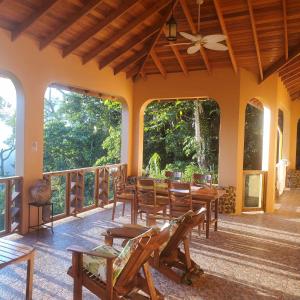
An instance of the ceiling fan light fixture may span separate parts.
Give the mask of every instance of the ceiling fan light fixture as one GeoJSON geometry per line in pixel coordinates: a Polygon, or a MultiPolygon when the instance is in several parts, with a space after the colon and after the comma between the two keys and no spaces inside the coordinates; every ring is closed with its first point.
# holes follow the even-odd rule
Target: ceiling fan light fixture
{"type": "Polygon", "coordinates": [[[166,25],[167,28],[166,32],[166,36],[167,40],[173,42],[177,40],[177,24],[172,12],[172,14],[170,18],[167,22],[166,25]]]}

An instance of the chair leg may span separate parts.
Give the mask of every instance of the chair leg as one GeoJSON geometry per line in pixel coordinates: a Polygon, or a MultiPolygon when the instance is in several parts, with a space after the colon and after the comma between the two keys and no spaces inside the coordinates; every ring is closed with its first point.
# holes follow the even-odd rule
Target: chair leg
{"type": "Polygon", "coordinates": [[[73,300],[82,300],[82,275],[81,271],[82,263],[82,254],[77,253],[73,253],[72,258],[72,266],[74,274],[74,279],[73,296],[73,300]]]}
{"type": "Polygon", "coordinates": [[[125,212],[125,207],[126,203],[124,201],[123,203],[122,216],[124,216],[125,212]]]}
{"type": "Polygon", "coordinates": [[[112,214],[112,220],[114,220],[116,207],[116,200],[114,200],[112,214]]]}
{"type": "Polygon", "coordinates": [[[143,266],[144,275],[146,280],[149,291],[149,295],[151,300],[158,300],[158,298],[156,292],[156,291],[152,277],[152,276],[149,269],[149,264],[146,262],[143,266]]]}

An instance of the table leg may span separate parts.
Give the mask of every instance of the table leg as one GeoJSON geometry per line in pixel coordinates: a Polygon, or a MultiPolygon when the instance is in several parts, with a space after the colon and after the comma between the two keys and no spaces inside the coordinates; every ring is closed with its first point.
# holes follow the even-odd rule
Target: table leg
{"type": "Polygon", "coordinates": [[[137,218],[136,205],[137,207],[136,202],[136,196],[134,196],[131,204],[131,224],[137,224],[137,218]]]}
{"type": "Polygon", "coordinates": [[[32,293],[33,279],[34,259],[34,255],[32,254],[28,260],[27,263],[27,273],[26,290],[26,300],[31,300],[32,298],[32,293]]]}
{"type": "Polygon", "coordinates": [[[218,208],[219,198],[216,198],[215,201],[215,218],[214,231],[217,231],[218,225],[218,208]]]}
{"type": "Polygon", "coordinates": [[[207,209],[206,214],[206,237],[208,240],[209,236],[210,221],[211,219],[211,201],[209,201],[211,200],[207,201],[207,206],[206,204],[207,209]]]}

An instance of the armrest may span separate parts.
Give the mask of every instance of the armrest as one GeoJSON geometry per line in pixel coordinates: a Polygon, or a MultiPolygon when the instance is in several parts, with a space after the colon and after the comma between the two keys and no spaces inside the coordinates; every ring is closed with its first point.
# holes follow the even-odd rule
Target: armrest
{"type": "Polygon", "coordinates": [[[117,256],[110,253],[102,253],[98,251],[88,250],[82,247],[78,246],[71,246],[67,248],[67,251],[69,251],[73,253],[82,254],[90,255],[98,257],[100,257],[111,260],[116,258],[117,256]]]}
{"type": "Polygon", "coordinates": [[[101,234],[106,237],[113,238],[128,239],[133,238],[147,231],[149,229],[146,227],[141,226],[139,225],[126,225],[122,227],[112,228],[110,228],[105,232],[101,234]]]}

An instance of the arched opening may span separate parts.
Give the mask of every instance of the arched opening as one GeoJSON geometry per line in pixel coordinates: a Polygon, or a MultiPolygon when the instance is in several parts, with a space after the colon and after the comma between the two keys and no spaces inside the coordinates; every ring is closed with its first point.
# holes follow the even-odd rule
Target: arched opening
{"type": "Polygon", "coordinates": [[[71,87],[66,87],[53,83],[46,91],[44,101],[44,165],[45,176],[51,179],[52,192],[52,200],[54,207],[54,215],[70,214],[76,210],[97,206],[99,188],[99,171],[96,167],[114,164],[119,164],[121,160],[121,144],[122,104],[118,99],[109,96],[105,96],[98,93],[71,87]]]}
{"type": "Polygon", "coordinates": [[[297,125],[297,136],[296,153],[296,169],[299,170],[300,170],[300,120],[299,118],[297,125]]]}
{"type": "Polygon", "coordinates": [[[265,203],[265,193],[264,189],[269,163],[269,150],[270,128],[270,119],[271,117],[269,108],[264,107],[260,100],[253,98],[247,104],[245,112],[245,124],[244,147],[244,184],[243,207],[243,211],[254,210],[260,210],[264,209],[265,203]]]}
{"type": "Polygon", "coordinates": [[[157,178],[163,178],[166,171],[176,171],[181,172],[184,180],[190,181],[193,173],[212,174],[214,182],[218,182],[219,131],[220,127],[220,109],[218,104],[215,100],[206,98],[180,99],[157,100],[150,103],[146,108],[144,114],[144,132],[143,171],[145,175],[157,178]]]}

